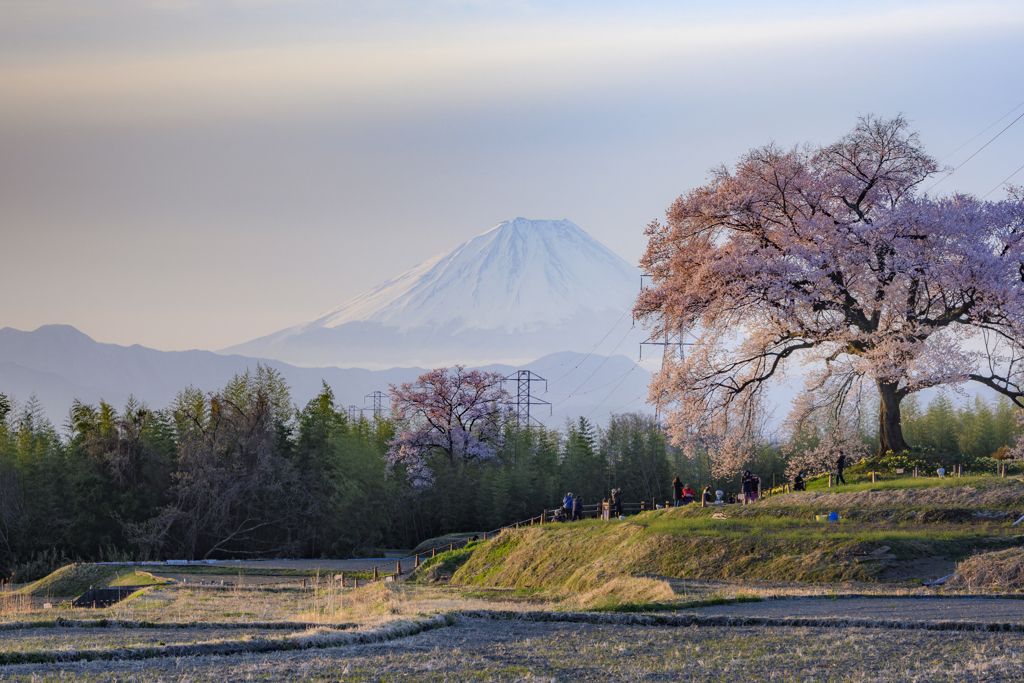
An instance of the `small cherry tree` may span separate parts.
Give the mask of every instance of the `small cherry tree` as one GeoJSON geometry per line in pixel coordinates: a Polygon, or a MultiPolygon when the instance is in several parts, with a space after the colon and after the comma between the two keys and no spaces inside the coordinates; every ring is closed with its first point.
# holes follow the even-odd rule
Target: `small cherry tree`
{"type": "Polygon", "coordinates": [[[393,415],[405,426],[390,443],[388,458],[391,464],[403,464],[418,485],[427,485],[434,479],[426,458],[433,453],[443,453],[452,467],[459,461],[487,460],[494,457],[502,437],[502,423],[510,398],[502,383],[502,374],[474,370],[466,371],[464,366],[458,365],[453,368],[439,368],[421,375],[415,382],[388,386],[393,415]]]}

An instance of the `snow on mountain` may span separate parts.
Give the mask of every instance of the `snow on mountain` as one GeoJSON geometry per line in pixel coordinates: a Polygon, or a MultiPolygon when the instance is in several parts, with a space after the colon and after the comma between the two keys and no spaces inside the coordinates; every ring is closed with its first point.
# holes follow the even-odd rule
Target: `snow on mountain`
{"type": "Polygon", "coordinates": [[[455,364],[517,363],[555,352],[587,350],[617,327],[628,331],[632,318],[628,315],[639,286],[639,271],[568,220],[532,220],[518,218],[502,223],[476,237],[376,287],[309,322],[220,351],[281,360],[298,365],[330,365],[381,368],[399,365],[439,366],[455,364]]]}
{"type": "Polygon", "coordinates": [[[515,331],[561,322],[581,310],[612,310],[618,313],[630,306],[636,293],[639,272],[570,221],[516,219],[501,223],[484,233],[388,281],[297,329],[303,331],[318,327],[337,327],[348,322],[376,322],[406,330],[413,326],[455,324],[466,327],[515,331]]]}

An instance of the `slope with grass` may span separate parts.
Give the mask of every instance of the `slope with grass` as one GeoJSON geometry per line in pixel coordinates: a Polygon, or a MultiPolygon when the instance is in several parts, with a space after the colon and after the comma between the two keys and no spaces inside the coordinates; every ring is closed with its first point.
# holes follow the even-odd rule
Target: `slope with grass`
{"type": "Polygon", "coordinates": [[[915,479],[908,488],[892,484],[783,495],[745,507],[731,506],[703,509],[697,506],[649,512],[619,522],[588,521],[508,530],[492,541],[474,548],[451,578],[454,584],[526,589],[556,589],[576,593],[594,590],[619,577],[655,575],[662,577],[713,580],[827,582],[918,581],[937,578],[943,574],[931,575],[975,554],[1024,546],[1024,535],[1011,525],[1024,507],[1024,485],[1021,481],[993,479],[932,481],[915,479]],[[855,561],[888,545],[886,560],[855,561]],[[841,519],[836,525],[817,521],[816,516],[836,511],[841,519]]]}
{"type": "Polygon", "coordinates": [[[80,595],[90,588],[97,588],[111,586],[150,586],[163,584],[167,581],[146,572],[137,571],[130,566],[118,565],[84,564],[77,563],[62,567],[49,575],[19,589],[18,593],[28,595],[41,597],[50,596],[59,596],[63,597],[80,595]]]}

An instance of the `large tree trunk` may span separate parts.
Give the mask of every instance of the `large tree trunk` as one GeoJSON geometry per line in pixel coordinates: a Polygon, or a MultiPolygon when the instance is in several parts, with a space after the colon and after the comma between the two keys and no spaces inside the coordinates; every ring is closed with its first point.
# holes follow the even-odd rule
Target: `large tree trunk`
{"type": "Polygon", "coordinates": [[[903,438],[901,420],[900,403],[906,394],[898,388],[897,383],[878,380],[876,382],[880,395],[879,430],[879,456],[887,451],[897,452],[907,450],[908,446],[903,438]]]}

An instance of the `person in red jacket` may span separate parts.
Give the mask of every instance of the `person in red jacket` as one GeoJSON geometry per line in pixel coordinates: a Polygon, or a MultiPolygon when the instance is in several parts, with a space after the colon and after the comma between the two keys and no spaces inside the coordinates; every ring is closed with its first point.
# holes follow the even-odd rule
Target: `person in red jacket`
{"type": "Polygon", "coordinates": [[[687,484],[682,488],[682,499],[683,505],[687,505],[693,501],[695,496],[694,490],[689,486],[691,485],[687,484]]]}

